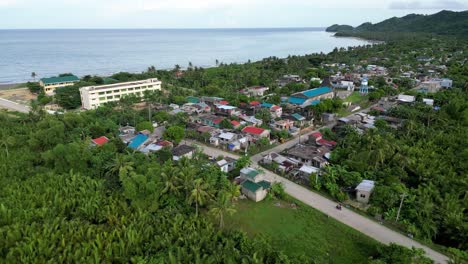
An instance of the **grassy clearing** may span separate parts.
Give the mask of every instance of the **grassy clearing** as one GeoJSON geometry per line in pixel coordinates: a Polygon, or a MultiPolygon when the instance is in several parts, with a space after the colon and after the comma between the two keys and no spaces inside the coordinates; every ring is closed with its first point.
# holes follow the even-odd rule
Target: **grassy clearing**
{"type": "Polygon", "coordinates": [[[281,250],[286,254],[292,256],[304,255],[313,259],[318,263],[367,263],[370,256],[375,255],[380,243],[344,225],[314,209],[300,203],[297,209],[292,208],[287,202],[280,201],[267,200],[259,203],[255,203],[250,201],[240,201],[237,206],[237,213],[227,218],[226,225],[227,228],[243,230],[250,235],[255,236],[264,236],[271,242],[273,246],[281,250]],[[276,205],[278,203],[282,204],[280,206],[276,205]]]}
{"type": "Polygon", "coordinates": [[[349,96],[345,99],[345,102],[350,102],[354,104],[358,104],[364,101],[368,100],[368,96],[362,96],[359,92],[355,91],[349,96]]]}

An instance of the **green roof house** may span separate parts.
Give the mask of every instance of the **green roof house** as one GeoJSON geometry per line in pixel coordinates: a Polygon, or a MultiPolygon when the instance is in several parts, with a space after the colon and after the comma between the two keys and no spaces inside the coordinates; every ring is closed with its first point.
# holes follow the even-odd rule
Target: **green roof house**
{"type": "Polygon", "coordinates": [[[43,86],[44,92],[48,95],[52,95],[55,91],[55,89],[63,87],[68,86],[74,85],[75,83],[80,81],[80,79],[76,76],[72,75],[68,75],[66,76],[58,77],[42,78],[39,83],[42,88],[43,86]]]}
{"type": "Polygon", "coordinates": [[[241,170],[241,174],[240,176],[242,181],[241,186],[241,192],[250,199],[256,202],[263,200],[266,196],[271,186],[270,182],[263,180],[262,176],[257,170],[250,168],[245,168],[241,170]]]}

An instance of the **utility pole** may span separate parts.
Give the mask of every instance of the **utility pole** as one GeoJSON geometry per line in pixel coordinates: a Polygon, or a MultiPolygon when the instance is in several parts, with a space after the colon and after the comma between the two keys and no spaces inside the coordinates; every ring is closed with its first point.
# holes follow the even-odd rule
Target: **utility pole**
{"type": "Polygon", "coordinates": [[[403,203],[404,198],[407,196],[404,192],[401,196],[401,200],[397,214],[397,216],[395,222],[396,223],[397,223],[400,215],[400,213],[403,203]]]}

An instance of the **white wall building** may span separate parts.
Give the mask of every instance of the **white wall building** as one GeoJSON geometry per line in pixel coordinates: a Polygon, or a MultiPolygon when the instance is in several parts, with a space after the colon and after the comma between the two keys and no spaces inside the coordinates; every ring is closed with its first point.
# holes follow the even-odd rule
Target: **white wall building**
{"type": "Polygon", "coordinates": [[[375,182],[371,180],[363,180],[356,188],[356,195],[357,201],[363,203],[367,204],[369,201],[370,196],[373,191],[375,184],[375,182]]]}
{"type": "Polygon", "coordinates": [[[84,87],[80,88],[80,93],[82,105],[83,109],[95,109],[101,105],[105,103],[111,102],[118,101],[123,97],[130,95],[143,96],[144,91],[152,91],[161,90],[161,86],[162,82],[155,78],[151,79],[121,83],[105,85],[92,86],[84,87]]]}

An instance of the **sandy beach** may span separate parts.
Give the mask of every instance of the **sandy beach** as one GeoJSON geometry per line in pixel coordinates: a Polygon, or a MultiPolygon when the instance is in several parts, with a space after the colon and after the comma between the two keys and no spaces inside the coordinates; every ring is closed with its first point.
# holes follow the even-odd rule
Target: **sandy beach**
{"type": "Polygon", "coordinates": [[[6,90],[13,89],[24,88],[26,87],[26,83],[16,83],[12,84],[0,84],[0,90],[6,90]]]}

